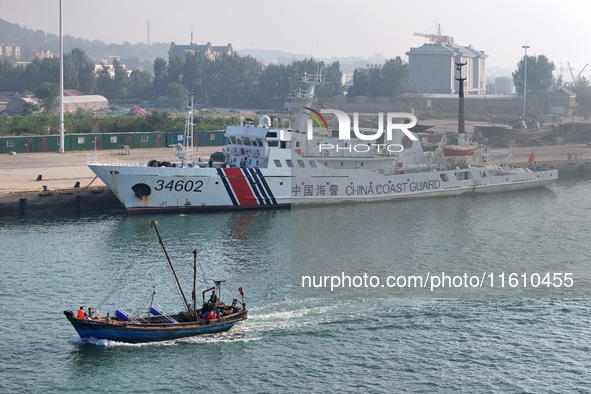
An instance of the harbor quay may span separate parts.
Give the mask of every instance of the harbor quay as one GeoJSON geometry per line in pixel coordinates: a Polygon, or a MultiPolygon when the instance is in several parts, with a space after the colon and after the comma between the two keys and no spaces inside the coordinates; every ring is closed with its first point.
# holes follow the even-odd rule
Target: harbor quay
{"type": "MultiPolygon", "coordinates": [[[[98,151],[76,151],[61,153],[25,153],[0,155],[0,216],[34,215],[82,211],[123,210],[122,206],[100,179],[96,177],[86,164],[91,159],[106,163],[147,163],[151,160],[170,161],[173,157],[172,148],[131,149],[127,151],[112,150],[98,151]]],[[[511,150],[511,155],[506,161],[507,165],[526,166],[533,152],[536,164],[542,164],[559,170],[559,179],[567,177],[588,177],[591,173],[591,146],[584,144],[572,145],[550,145],[534,147],[521,147],[503,148],[499,150],[511,150]]],[[[194,153],[195,160],[208,161],[211,154],[223,147],[198,147],[194,153]]],[[[491,163],[499,162],[499,157],[491,159],[491,163]]]]}
{"type": "MultiPolygon", "coordinates": [[[[115,196],[97,176],[86,166],[89,160],[98,160],[102,162],[131,163],[147,163],[151,160],[170,161],[173,157],[172,148],[162,148],[91,151],[76,151],[61,153],[56,152],[7,154],[0,155],[0,217],[25,216],[33,216],[98,211],[119,211],[124,212],[124,208],[115,196]]],[[[195,160],[202,159],[206,164],[209,159],[210,154],[221,149],[221,147],[199,147],[195,152],[195,160]]]]}
{"type": "MultiPolygon", "coordinates": [[[[150,160],[170,161],[174,158],[171,148],[153,148],[149,149],[130,149],[127,155],[116,150],[92,152],[84,151],[76,151],[61,153],[22,153],[14,155],[5,154],[0,156],[0,194],[12,192],[42,190],[44,185],[50,190],[64,188],[73,188],[79,181],[79,187],[90,186],[104,186],[103,182],[87,167],[87,163],[93,155],[97,155],[100,162],[126,163],[146,163],[150,160]]],[[[570,172],[591,167],[591,146],[581,144],[579,145],[554,145],[530,147],[499,148],[503,150],[511,150],[511,157],[505,162],[515,165],[526,165],[531,154],[535,151],[535,159],[538,164],[546,164],[559,170],[559,178],[562,174],[560,170],[570,172]]],[[[199,147],[195,154],[195,158],[207,162],[211,153],[221,150],[221,147],[199,147]]],[[[491,163],[495,163],[497,159],[491,159],[491,163]]]]}
{"type": "MultiPolygon", "coordinates": [[[[112,150],[90,151],[76,151],[61,153],[52,152],[38,153],[21,153],[14,155],[5,154],[0,156],[0,194],[22,191],[43,190],[44,186],[50,190],[75,187],[79,182],[78,187],[93,186],[105,186],[103,182],[88,168],[87,163],[92,157],[97,157],[98,161],[108,163],[147,163],[151,160],[170,161],[174,159],[172,148],[132,149],[126,151],[112,150]]],[[[221,150],[222,147],[209,146],[196,149],[194,155],[196,161],[200,158],[206,163],[209,159],[211,153],[221,150]]]]}

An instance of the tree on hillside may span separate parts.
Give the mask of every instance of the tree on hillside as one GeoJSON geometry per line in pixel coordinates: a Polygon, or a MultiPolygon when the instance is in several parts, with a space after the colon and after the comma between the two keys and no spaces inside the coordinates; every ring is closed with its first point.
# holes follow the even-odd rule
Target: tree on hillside
{"type": "Polygon", "coordinates": [[[110,99],[114,97],[114,83],[111,74],[110,68],[108,64],[103,64],[101,69],[98,71],[96,79],[96,93],[110,99]]]}
{"type": "Polygon", "coordinates": [[[114,59],[113,61],[114,75],[113,79],[114,83],[114,94],[113,99],[124,99],[128,97],[128,90],[129,76],[125,68],[118,59],[114,59]]]}
{"type": "Polygon", "coordinates": [[[584,77],[579,77],[573,82],[564,84],[564,87],[574,92],[579,97],[591,97],[591,85],[588,80],[584,77]]]}
{"type": "MultiPolygon", "coordinates": [[[[550,61],[545,55],[540,55],[536,56],[527,56],[527,81],[526,85],[527,93],[544,93],[549,91],[554,87],[555,81],[553,74],[555,67],[554,63],[550,61]]],[[[518,94],[523,94],[525,70],[525,56],[519,62],[516,69],[512,74],[514,85],[518,94]]]]}
{"type": "Polygon", "coordinates": [[[204,78],[208,61],[207,61],[202,53],[187,53],[186,55],[184,64],[182,70],[182,84],[190,91],[194,93],[197,100],[202,96],[204,78]]]}
{"type": "Polygon", "coordinates": [[[172,57],[169,61],[167,67],[167,83],[178,83],[182,84],[183,72],[185,60],[179,57],[172,57]]]}
{"type": "Polygon", "coordinates": [[[399,57],[386,60],[381,70],[381,73],[383,81],[383,96],[395,97],[408,91],[409,71],[408,63],[406,63],[399,57]]]}
{"type": "Polygon", "coordinates": [[[234,106],[250,106],[258,104],[259,100],[258,87],[258,83],[262,72],[263,66],[259,61],[252,57],[248,56],[243,57],[236,55],[228,55],[224,54],[216,60],[209,63],[207,70],[206,93],[208,100],[217,105],[234,106]]]}
{"type": "Polygon", "coordinates": [[[164,96],[166,92],[166,87],[168,79],[167,68],[167,63],[165,59],[161,57],[159,57],[154,60],[153,69],[154,74],[153,81],[153,94],[156,96],[164,96]]]}
{"type": "Polygon", "coordinates": [[[362,69],[358,68],[354,70],[353,79],[353,85],[348,89],[348,94],[352,96],[378,96],[395,97],[409,91],[409,70],[408,65],[399,57],[385,61],[384,65],[362,69]]]}
{"type": "Polygon", "coordinates": [[[365,96],[369,94],[370,88],[370,80],[369,73],[364,70],[358,68],[354,70],[352,81],[354,83],[349,87],[348,92],[348,96],[365,96]]]}
{"type": "Polygon", "coordinates": [[[22,82],[21,88],[19,90],[23,91],[28,90],[32,90],[45,82],[49,82],[59,84],[59,77],[60,73],[59,70],[60,62],[59,58],[43,58],[45,59],[35,58],[26,66],[21,76],[22,82]]]}
{"type": "Polygon", "coordinates": [[[290,84],[293,77],[288,69],[288,66],[281,64],[270,64],[264,68],[259,78],[258,89],[260,104],[264,107],[275,107],[279,102],[282,108],[289,93],[291,88],[290,84]]]}
{"type": "Polygon", "coordinates": [[[131,73],[129,77],[128,86],[128,93],[129,97],[139,99],[145,100],[152,96],[152,77],[150,73],[143,71],[139,69],[134,69],[131,73]]]}
{"type": "Polygon", "coordinates": [[[0,91],[19,91],[22,83],[20,76],[21,74],[11,61],[7,59],[0,60],[0,91]]]}
{"type": "Polygon", "coordinates": [[[45,110],[46,113],[52,113],[56,109],[58,105],[59,89],[59,85],[54,83],[46,82],[42,82],[33,92],[34,94],[40,102],[41,107],[45,110]]]}
{"type": "Polygon", "coordinates": [[[129,79],[130,79],[125,68],[118,59],[113,59],[112,70],[110,66],[106,64],[103,64],[102,68],[98,73],[96,80],[96,92],[110,100],[120,100],[128,97],[129,79]]]}
{"type": "Polygon", "coordinates": [[[353,84],[348,91],[348,95],[353,96],[386,96],[384,81],[382,75],[382,71],[381,67],[370,67],[372,68],[360,69],[355,69],[353,76],[353,84]]]}
{"type": "Polygon", "coordinates": [[[317,92],[319,96],[329,97],[338,95],[342,95],[343,91],[342,74],[340,67],[340,64],[337,60],[329,65],[324,67],[323,72],[323,82],[318,88],[318,92],[317,92]]]}
{"type": "Polygon", "coordinates": [[[65,89],[76,89],[86,94],[89,94],[93,92],[95,87],[95,66],[93,60],[82,50],[78,48],[73,48],[70,53],[64,56],[64,85],[65,89]]]}
{"type": "Polygon", "coordinates": [[[166,90],[166,94],[168,101],[168,105],[173,108],[181,110],[186,108],[189,102],[189,97],[190,93],[188,89],[181,84],[176,82],[167,85],[166,90]]]}

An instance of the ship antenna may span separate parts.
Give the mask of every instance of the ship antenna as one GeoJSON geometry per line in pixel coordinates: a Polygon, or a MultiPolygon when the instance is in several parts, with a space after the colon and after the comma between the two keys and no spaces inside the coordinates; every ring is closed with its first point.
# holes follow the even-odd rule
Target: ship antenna
{"type": "Polygon", "coordinates": [[[464,89],[463,85],[466,78],[462,78],[462,67],[467,63],[456,62],[456,69],[459,73],[459,77],[455,78],[459,83],[459,97],[458,120],[458,145],[460,146],[464,145],[465,133],[465,128],[464,105],[464,89]]]}

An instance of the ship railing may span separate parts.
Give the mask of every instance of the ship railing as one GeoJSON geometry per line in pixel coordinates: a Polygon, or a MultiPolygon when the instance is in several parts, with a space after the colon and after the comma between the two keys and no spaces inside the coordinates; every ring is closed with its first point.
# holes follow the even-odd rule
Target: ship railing
{"type": "Polygon", "coordinates": [[[502,164],[506,162],[512,155],[512,149],[491,149],[487,146],[480,146],[476,152],[475,157],[475,164],[480,164],[489,163],[493,159],[501,159],[500,162],[502,164]]]}
{"type": "Polygon", "coordinates": [[[358,151],[354,151],[352,147],[350,153],[348,148],[341,148],[340,146],[338,150],[333,148],[331,149],[323,149],[319,151],[317,147],[305,149],[306,148],[295,148],[296,153],[300,154],[303,157],[326,158],[328,159],[337,157],[338,158],[348,158],[352,159],[363,158],[374,158],[380,154],[373,149],[366,152],[358,151]]]}

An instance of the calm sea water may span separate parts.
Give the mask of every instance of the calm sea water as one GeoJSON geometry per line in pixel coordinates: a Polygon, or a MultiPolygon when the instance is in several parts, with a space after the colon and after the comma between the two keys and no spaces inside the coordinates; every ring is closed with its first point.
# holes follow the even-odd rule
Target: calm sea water
{"type": "MultiPolygon", "coordinates": [[[[245,300],[250,308],[249,318],[227,333],[162,343],[132,345],[103,341],[82,342],[63,315],[62,310],[97,305],[118,285],[101,309],[103,313],[119,307],[132,311],[144,303],[155,286],[161,306],[172,313],[181,309],[161,250],[145,216],[108,215],[2,219],[0,223],[0,392],[72,392],[149,393],[162,390],[174,392],[426,392],[590,392],[591,367],[591,311],[585,279],[571,292],[497,297],[493,294],[447,294],[443,297],[419,297],[408,295],[341,293],[337,296],[300,295],[292,286],[293,274],[301,269],[292,252],[292,240],[307,241],[293,224],[295,211],[279,211],[157,216],[160,231],[183,283],[190,286],[193,248],[198,250],[200,289],[211,279],[225,278],[224,299],[234,298],[239,285],[246,290],[245,300]]],[[[561,181],[547,189],[498,195],[317,208],[313,212],[315,229],[336,216],[350,238],[332,254],[316,242],[308,241],[308,253],[330,260],[338,256],[349,269],[392,270],[392,266],[358,265],[345,248],[371,250],[362,258],[417,267],[427,261],[440,262],[451,270],[476,270],[533,267],[563,271],[567,266],[583,272],[591,254],[589,239],[591,227],[591,181],[561,181]],[[352,211],[375,217],[375,233],[383,237],[379,254],[355,230],[352,211]],[[407,236],[392,239],[394,233],[407,236]]]]}

